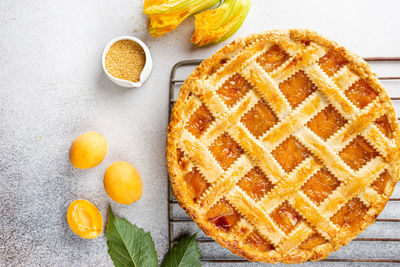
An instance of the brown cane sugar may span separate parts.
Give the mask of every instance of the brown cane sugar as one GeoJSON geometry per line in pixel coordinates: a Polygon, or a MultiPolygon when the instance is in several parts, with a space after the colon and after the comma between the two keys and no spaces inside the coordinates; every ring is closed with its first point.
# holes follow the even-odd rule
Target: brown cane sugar
{"type": "Polygon", "coordinates": [[[138,82],[140,77],[141,72],[144,67],[146,59],[145,53],[143,49],[139,44],[134,41],[130,40],[120,40],[113,44],[108,51],[106,56],[105,63],[107,71],[113,76],[120,79],[128,80],[134,82],[138,82]]]}

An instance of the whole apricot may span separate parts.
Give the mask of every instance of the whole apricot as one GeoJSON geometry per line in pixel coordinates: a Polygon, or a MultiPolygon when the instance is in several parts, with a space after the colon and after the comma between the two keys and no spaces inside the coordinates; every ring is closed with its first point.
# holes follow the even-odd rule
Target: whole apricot
{"type": "Polygon", "coordinates": [[[74,233],[83,238],[88,239],[93,239],[100,235],[102,231],[103,225],[102,215],[101,214],[97,207],[87,200],[81,199],[72,202],[68,208],[67,215],[67,220],[70,227],[74,233]]]}
{"type": "Polygon", "coordinates": [[[77,168],[82,169],[86,169],[94,167],[101,163],[105,157],[107,150],[107,142],[104,137],[95,131],[90,131],[85,133],[78,136],[73,142],[70,148],[69,157],[72,165],[77,168]]]}
{"type": "Polygon", "coordinates": [[[118,203],[127,205],[132,203],[138,200],[142,196],[143,188],[142,181],[139,174],[135,168],[130,164],[126,162],[121,161],[112,163],[107,169],[104,175],[104,187],[109,197],[113,200],[118,203]]]}

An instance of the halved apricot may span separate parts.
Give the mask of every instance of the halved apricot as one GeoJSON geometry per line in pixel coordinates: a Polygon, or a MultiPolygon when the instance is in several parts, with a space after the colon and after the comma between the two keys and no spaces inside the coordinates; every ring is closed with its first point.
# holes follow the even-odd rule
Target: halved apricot
{"type": "Polygon", "coordinates": [[[67,213],[67,220],[69,225],[73,232],[74,232],[79,236],[86,239],[93,239],[100,235],[102,231],[103,227],[103,223],[102,216],[100,212],[97,207],[87,200],[81,199],[72,202],[69,207],[67,213]]]}

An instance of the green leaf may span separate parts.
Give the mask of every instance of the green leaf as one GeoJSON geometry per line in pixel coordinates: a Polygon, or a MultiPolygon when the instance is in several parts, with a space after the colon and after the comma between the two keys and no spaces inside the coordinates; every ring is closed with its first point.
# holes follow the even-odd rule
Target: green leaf
{"type": "Polygon", "coordinates": [[[200,252],[199,252],[196,240],[196,234],[192,235],[192,236],[181,239],[178,243],[173,246],[166,256],[161,266],[162,267],[197,267],[201,266],[200,257],[200,252]]]}
{"type": "Polygon", "coordinates": [[[144,230],[132,224],[126,220],[121,218],[116,218],[113,213],[109,205],[108,220],[106,230],[107,244],[109,249],[108,252],[116,267],[124,267],[128,266],[139,267],[152,267],[158,265],[158,261],[154,243],[149,232],[144,232],[144,230]]]}

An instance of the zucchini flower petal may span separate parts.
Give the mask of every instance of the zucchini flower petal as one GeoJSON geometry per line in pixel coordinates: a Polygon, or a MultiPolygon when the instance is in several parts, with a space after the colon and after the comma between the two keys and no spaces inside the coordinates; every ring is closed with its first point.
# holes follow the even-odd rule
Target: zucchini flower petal
{"type": "Polygon", "coordinates": [[[198,46],[203,46],[212,43],[222,42],[234,34],[240,27],[244,21],[249,11],[251,4],[251,0],[225,0],[218,8],[211,10],[205,11],[199,14],[195,15],[195,31],[191,39],[192,43],[198,46]]]}
{"type": "Polygon", "coordinates": [[[148,30],[150,34],[154,37],[159,37],[164,34],[174,29],[185,19],[189,16],[193,14],[210,8],[217,4],[221,0],[145,0],[144,5],[144,11],[143,13],[148,15],[150,20],[148,30]]]}

